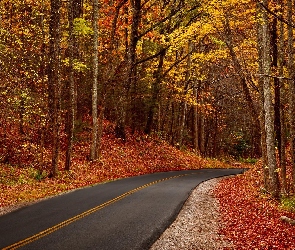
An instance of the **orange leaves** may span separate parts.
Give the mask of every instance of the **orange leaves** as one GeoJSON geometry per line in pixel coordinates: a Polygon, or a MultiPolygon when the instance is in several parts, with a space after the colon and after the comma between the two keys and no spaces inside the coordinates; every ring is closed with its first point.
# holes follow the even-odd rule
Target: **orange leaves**
{"type": "Polygon", "coordinates": [[[222,219],[224,226],[222,229],[222,233],[235,244],[236,249],[295,249],[295,242],[294,227],[280,221],[280,217],[287,214],[292,218],[293,215],[283,212],[278,209],[278,205],[274,200],[262,198],[258,188],[257,181],[259,181],[260,176],[254,168],[245,174],[245,175],[232,178],[221,181],[215,193],[220,203],[220,208],[222,215],[222,219]]]}
{"type": "MultiPolygon", "coordinates": [[[[74,146],[72,169],[68,172],[60,169],[57,178],[51,179],[45,177],[50,172],[44,167],[41,174],[36,168],[28,167],[9,166],[2,163],[0,170],[0,187],[2,191],[0,197],[0,207],[9,205],[15,203],[21,203],[30,201],[57,194],[65,191],[106,181],[138,175],[166,171],[190,169],[197,169],[203,167],[228,167],[228,165],[216,161],[211,161],[203,159],[190,152],[186,152],[178,150],[156,136],[152,137],[137,133],[132,135],[127,131],[127,140],[124,144],[120,139],[115,138],[112,125],[106,122],[102,142],[101,156],[98,161],[88,162],[89,148],[89,132],[84,132],[79,135],[79,139],[74,146]]],[[[45,162],[50,161],[50,155],[44,152],[45,162]]],[[[60,156],[64,159],[64,154],[60,156]]]]}

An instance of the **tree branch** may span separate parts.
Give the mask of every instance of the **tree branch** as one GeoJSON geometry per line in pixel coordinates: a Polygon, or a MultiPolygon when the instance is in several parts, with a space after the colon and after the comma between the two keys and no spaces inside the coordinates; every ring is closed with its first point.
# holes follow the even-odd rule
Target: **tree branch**
{"type": "Polygon", "coordinates": [[[264,5],[262,1],[258,0],[254,0],[263,7],[268,13],[272,15],[280,21],[293,28],[295,28],[295,25],[294,24],[287,21],[285,19],[278,15],[267,7],[267,6],[264,5]]]}
{"type": "Polygon", "coordinates": [[[168,48],[170,47],[166,47],[166,48],[161,49],[159,52],[146,58],[140,60],[135,63],[135,65],[137,65],[153,59],[159,56],[163,53],[164,53],[164,51],[168,48]]]}
{"type": "Polygon", "coordinates": [[[171,65],[163,74],[163,78],[164,77],[177,65],[183,61],[190,55],[194,52],[192,51],[188,53],[184,56],[171,65]]]}

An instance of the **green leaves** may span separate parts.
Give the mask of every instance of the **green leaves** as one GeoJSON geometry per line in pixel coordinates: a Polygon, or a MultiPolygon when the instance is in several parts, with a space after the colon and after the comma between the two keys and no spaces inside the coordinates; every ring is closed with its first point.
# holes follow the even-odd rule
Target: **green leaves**
{"type": "Polygon", "coordinates": [[[90,21],[86,20],[82,18],[75,18],[73,24],[73,26],[74,34],[78,36],[88,36],[93,34],[93,28],[92,30],[90,21]]]}

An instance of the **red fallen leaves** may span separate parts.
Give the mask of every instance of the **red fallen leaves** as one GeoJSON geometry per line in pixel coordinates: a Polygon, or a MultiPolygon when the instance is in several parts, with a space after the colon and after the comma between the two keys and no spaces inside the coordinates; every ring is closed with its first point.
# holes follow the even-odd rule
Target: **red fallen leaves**
{"type": "Polygon", "coordinates": [[[65,149],[62,147],[59,166],[59,173],[57,178],[46,178],[50,170],[50,148],[45,148],[44,157],[42,161],[38,159],[37,153],[33,162],[43,162],[43,166],[37,165],[36,169],[27,164],[22,164],[23,167],[0,164],[0,188],[2,191],[0,194],[0,207],[22,202],[26,202],[31,201],[77,188],[121,178],[157,172],[205,168],[226,168],[231,166],[222,162],[215,160],[204,159],[191,152],[178,150],[156,136],[148,136],[136,133],[132,134],[127,131],[127,138],[126,143],[119,139],[115,138],[113,125],[105,122],[102,141],[101,156],[99,160],[92,162],[88,160],[90,149],[90,133],[86,131],[82,132],[78,135],[74,146],[72,164],[70,171],[64,171],[65,149]],[[37,169],[42,172],[42,176],[38,175],[37,169]]]}
{"type": "Polygon", "coordinates": [[[222,223],[224,226],[220,232],[235,244],[235,249],[295,249],[295,227],[288,224],[280,220],[281,215],[285,215],[291,218],[295,218],[295,214],[279,210],[277,202],[269,198],[263,198],[259,192],[259,185],[257,170],[253,169],[243,175],[221,181],[215,191],[215,196],[219,199],[222,218],[222,223]]]}
{"type": "Polygon", "coordinates": [[[116,179],[121,178],[150,173],[168,171],[190,169],[222,167],[228,167],[230,166],[218,161],[203,159],[190,152],[177,150],[166,142],[156,137],[148,137],[144,135],[127,133],[127,141],[123,142],[115,137],[110,125],[106,125],[102,142],[101,155],[100,159],[94,162],[89,162],[88,157],[90,150],[89,140],[90,134],[86,132],[81,133],[74,147],[71,171],[64,171],[63,166],[65,155],[64,150],[60,156],[59,174],[57,178],[45,178],[49,172],[50,162],[50,153],[47,149],[45,153],[44,166],[42,170],[45,174],[39,182],[36,177],[36,171],[42,167],[38,165],[37,169],[24,165],[24,167],[12,166],[0,164],[0,188],[2,191],[0,194],[0,207],[22,202],[26,202],[57,194],[61,192],[81,187],[116,179]]]}

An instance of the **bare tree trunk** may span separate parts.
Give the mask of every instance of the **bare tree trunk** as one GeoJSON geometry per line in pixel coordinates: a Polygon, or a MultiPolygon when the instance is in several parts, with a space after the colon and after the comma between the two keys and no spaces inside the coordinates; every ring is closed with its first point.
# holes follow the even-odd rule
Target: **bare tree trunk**
{"type": "Polygon", "coordinates": [[[141,12],[141,0],[130,0],[131,16],[132,17],[130,33],[129,40],[128,39],[128,32],[126,29],[126,49],[127,53],[126,57],[127,61],[127,78],[125,83],[122,89],[122,94],[120,95],[120,99],[118,103],[118,114],[116,128],[115,127],[116,136],[124,140],[125,142],[126,135],[125,131],[127,116],[130,115],[131,125],[134,130],[135,126],[134,121],[136,115],[134,112],[134,102],[132,94],[134,94],[136,90],[136,81],[137,83],[136,74],[136,48],[139,38],[138,29],[140,24],[141,12]],[[128,107],[131,111],[131,114],[127,112],[128,107]]]}
{"type": "MultiPolygon", "coordinates": [[[[178,143],[179,147],[181,147],[183,143],[183,137],[184,133],[186,116],[187,110],[187,103],[185,99],[182,103],[181,108],[180,126],[179,130],[179,134],[178,143]]],[[[189,87],[191,74],[191,53],[193,49],[193,45],[191,41],[188,41],[187,49],[188,53],[187,62],[187,69],[185,79],[184,94],[188,94],[187,93],[189,87]]]]}
{"type": "MultiPolygon", "coordinates": [[[[198,121],[198,104],[197,102],[194,106],[193,109],[193,143],[193,149],[194,151],[198,156],[199,152],[199,144],[198,121]]],[[[196,102],[198,101],[198,89],[197,82],[193,88],[194,95],[196,100],[196,102]]]]}
{"type": "Polygon", "coordinates": [[[138,86],[137,85],[137,73],[136,58],[137,56],[136,51],[136,47],[139,40],[139,31],[138,31],[140,23],[141,15],[141,0],[131,0],[132,20],[130,36],[129,56],[128,61],[129,69],[129,77],[128,82],[129,80],[128,88],[130,91],[128,98],[128,105],[131,110],[130,117],[131,127],[133,132],[135,131],[136,125],[136,120],[138,115],[138,111],[136,106],[138,86]]]}
{"type": "MultiPolygon", "coordinates": [[[[289,83],[289,109],[290,131],[290,147],[291,159],[293,186],[293,190],[295,190],[295,89],[294,56],[294,48],[293,27],[290,26],[292,25],[288,25],[288,66],[289,78],[292,79],[289,83]]],[[[289,23],[294,23],[292,22],[293,8],[293,2],[292,0],[288,0],[287,3],[288,10],[288,14],[287,18],[289,23]]]]}
{"type": "Polygon", "coordinates": [[[185,124],[187,109],[187,102],[185,101],[183,101],[180,106],[180,120],[178,134],[178,140],[177,145],[180,149],[181,148],[183,143],[183,139],[185,128],[185,124]]]}
{"type": "MultiPolygon", "coordinates": [[[[281,101],[280,106],[280,121],[281,127],[280,125],[281,133],[280,131],[281,138],[280,153],[281,151],[280,164],[281,168],[282,186],[282,193],[285,194],[287,193],[287,189],[286,168],[286,128],[285,109],[284,111],[285,104],[285,100],[286,92],[283,80],[279,80],[281,101]]],[[[279,30],[278,52],[278,71],[280,76],[284,75],[283,74],[284,66],[284,23],[280,21],[279,30]]],[[[280,7],[280,12],[279,16],[282,18],[282,14],[284,9],[283,2],[282,0],[279,1],[280,7]]]]}
{"type": "MultiPolygon", "coordinates": [[[[274,117],[275,135],[275,139],[277,143],[278,147],[278,150],[279,162],[281,162],[281,154],[282,156],[281,149],[281,120],[280,115],[281,117],[280,110],[281,103],[280,90],[280,82],[279,78],[274,78],[274,96],[275,94],[274,101],[274,117]]],[[[272,57],[272,65],[271,65],[276,71],[278,68],[278,36],[277,27],[278,21],[277,23],[277,18],[274,18],[271,25],[271,37],[272,57]]]]}
{"type": "MultiPolygon", "coordinates": [[[[45,137],[46,124],[48,119],[48,117],[40,116],[40,142],[40,149],[39,168],[39,172],[42,173],[42,169],[44,165],[45,137]]],[[[40,67],[42,83],[42,86],[46,86],[45,82],[46,82],[45,78],[46,74],[46,63],[45,44],[45,36],[46,36],[44,24],[44,15],[41,15],[41,22],[40,20],[41,26],[41,31],[43,43],[42,44],[41,50],[42,50],[40,67]]],[[[42,8],[41,12],[44,14],[45,13],[45,9],[44,0],[42,0],[41,3],[42,8]]],[[[43,110],[43,113],[45,113],[45,110],[43,110]]]]}
{"type": "Polygon", "coordinates": [[[98,23],[97,25],[98,19],[98,0],[93,0],[93,33],[94,31],[93,40],[93,77],[92,82],[93,80],[92,93],[92,118],[93,122],[92,133],[92,138],[90,154],[90,160],[96,160],[98,157],[98,103],[98,23]]]}
{"type": "MultiPolygon", "coordinates": [[[[270,55],[270,46],[269,23],[267,13],[264,9],[262,12],[262,17],[263,21],[262,26],[262,46],[263,52],[262,56],[263,64],[263,72],[264,74],[263,83],[264,103],[265,117],[266,143],[267,149],[267,155],[269,172],[270,184],[270,191],[274,197],[279,197],[279,183],[277,169],[275,152],[274,123],[274,113],[272,101],[273,98],[271,88],[271,82],[269,77],[270,73],[271,60],[270,55]]],[[[264,0],[263,2],[265,6],[268,6],[268,0],[264,0]]]]}
{"type": "Polygon", "coordinates": [[[80,17],[81,10],[80,12],[81,6],[81,0],[71,0],[68,6],[69,33],[69,44],[68,48],[69,58],[69,84],[68,88],[69,94],[69,99],[67,115],[67,126],[66,124],[67,132],[67,146],[65,166],[65,170],[70,170],[71,164],[72,152],[74,136],[75,124],[76,105],[75,84],[74,60],[76,59],[76,54],[78,54],[74,52],[78,50],[77,46],[77,42],[73,31],[74,25],[74,19],[80,17]]]}
{"type": "MultiPolygon", "coordinates": [[[[267,157],[266,140],[265,119],[265,112],[263,106],[264,106],[263,85],[263,77],[259,77],[258,82],[259,82],[260,102],[261,108],[259,116],[259,120],[261,129],[261,143],[263,167],[264,179],[264,188],[269,191],[269,173],[267,157]]],[[[263,40],[262,33],[262,26],[260,22],[257,22],[256,26],[257,38],[258,63],[258,71],[261,76],[262,76],[264,72],[263,69],[263,53],[262,38],[263,40]]],[[[260,4],[257,3],[257,17],[259,20],[261,11],[260,8],[260,4]]]]}
{"type": "Polygon", "coordinates": [[[205,132],[206,134],[205,127],[205,116],[201,114],[200,119],[199,125],[200,135],[199,139],[200,151],[203,156],[207,155],[206,154],[205,150],[206,146],[206,137],[205,132]]]}
{"type": "Polygon", "coordinates": [[[52,156],[52,160],[50,177],[56,177],[58,170],[59,155],[60,143],[60,130],[61,116],[60,112],[61,100],[61,90],[60,67],[60,16],[61,0],[51,0],[51,9],[49,29],[50,34],[49,53],[50,58],[49,67],[48,81],[49,91],[53,91],[50,96],[54,99],[49,103],[52,103],[52,107],[51,120],[53,135],[52,156]]]}
{"type": "Polygon", "coordinates": [[[160,91],[160,84],[162,79],[162,75],[164,59],[166,51],[167,50],[163,49],[162,52],[159,57],[159,61],[157,70],[155,73],[155,79],[153,83],[151,103],[149,108],[147,121],[145,129],[145,133],[148,134],[152,133],[151,132],[154,119],[154,115],[157,107],[159,93],[160,91]]]}

